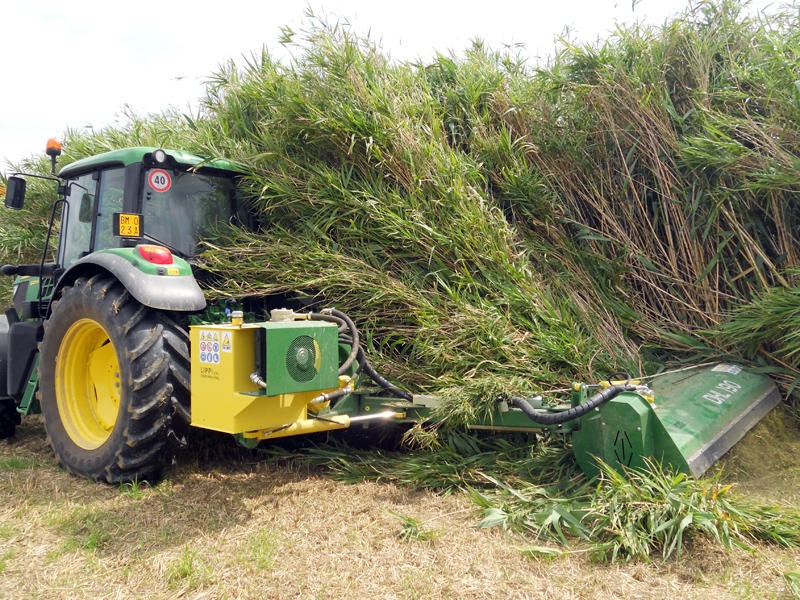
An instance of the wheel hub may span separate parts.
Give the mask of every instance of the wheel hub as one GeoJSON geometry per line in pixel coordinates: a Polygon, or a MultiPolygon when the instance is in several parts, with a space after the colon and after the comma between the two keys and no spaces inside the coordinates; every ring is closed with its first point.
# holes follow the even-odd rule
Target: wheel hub
{"type": "Polygon", "coordinates": [[[117,421],[121,394],[120,368],[115,349],[105,329],[93,319],[80,319],[71,325],[64,336],[57,359],[55,388],[57,404],[65,430],[75,444],[87,450],[98,448],[109,438],[117,421]]]}

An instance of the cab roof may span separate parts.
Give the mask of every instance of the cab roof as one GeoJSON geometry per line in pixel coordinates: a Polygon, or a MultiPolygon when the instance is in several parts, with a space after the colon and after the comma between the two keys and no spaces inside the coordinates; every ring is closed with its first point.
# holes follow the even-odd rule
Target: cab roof
{"type": "MultiPolygon", "coordinates": [[[[145,157],[155,151],[156,147],[131,147],[111,151],[77,160],[60,169],[59,176],[63,178],[101,167],[126,166],[143,161],[145,157]]],[[[242,169],[234,163],[224,159],[209,159],[179,150],[164,149],[168,156],[172,157],[176,163],[190,167],[197,166],[201,168],[209,168],[237,173],[241,173],[242,169]]]]}

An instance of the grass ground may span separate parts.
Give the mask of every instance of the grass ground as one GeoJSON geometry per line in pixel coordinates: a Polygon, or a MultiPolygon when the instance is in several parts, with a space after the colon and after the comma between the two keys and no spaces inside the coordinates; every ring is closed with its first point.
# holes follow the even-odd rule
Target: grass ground
{"type": "MultiPolygon", "coordinates": [[[[382,599],[441,598],[755,598],[792,598],[794,584],[800,585],[800,551],[761,547],[727,552],[705,542],[696,542],[678,560],[596,565],[582,552],[555,553],[552,558],[530,557],[520,550],[527,544],[494,529],[478,529],[474,505],[460,493],[445,496],[382,483],[343,484],[312,467],[241,455],[221,460],[186,459],[157,486],[108,487],[70,476],[56,466],[39,419],[26,418],[13,441],[0,443],[0,598],[30,599],[83,598],[357,598],[382,599]]],[[[725,464],[747,494],[764,501],[780,499],[796,505],[799,473],[793,462],[800,439],[795,427],[758,427],[725,464]]]]}

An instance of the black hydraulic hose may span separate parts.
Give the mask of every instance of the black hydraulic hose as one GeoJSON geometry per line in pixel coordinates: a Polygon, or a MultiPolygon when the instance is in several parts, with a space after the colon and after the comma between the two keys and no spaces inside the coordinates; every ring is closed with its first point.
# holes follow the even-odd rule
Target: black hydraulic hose
{"type": "Polygon", "coordinates": [[[331,313],[342,320],[347,326],[350,332],[351,344],[351,351],[346,360],[340,365],[339,372],[340,375],[345,374],[348,372],[356,360],[360,347],[360,337],[355,324],[346,314],[341,311],[334,309],[332,309],[331,313]]]}
{"type": "Polygon", "coordinates": [[[340,324],[340,340],[350,345],[351,351],[346,360],[340,365],[338,373],[342,375],[347,373],[353,364],[354,360],[358,360],[359,367],[357,372],[365,374],[383,389],[398,396],[410,401],[414,398],[410,393],[397,387],[377,372],[368,361],[360,343],[360,337],[355,324],[346,313],[331,308],[329,312],[321,313],[312,313],[308,316],[313,320],[320,320],[340,324]]]}
{"type": "Polygon", "coordinates": [[[538,411],[525,399],[518,397],[509,397],[509,405],[521,409],[529,419],[539,424],[546,425],[558,425],[579,418],[595,408],[607,402],[622,392],[635,390],[636,386],[626,383],[627,384],[612,385],[596,393],[581,404],[564,411],[550,413],[538,411]]]}
{"type": "Polygon", "coordinates": [[[364,373],[369,376],[372,380],[382,388],[400,397],[410,401],[414,400],[412,394],[399,388],[383,377],[377,372],[367,360],[363,349],[359,349],[359,371],[364,373]]]}
{"type": "Polygon", "coordinates": [[[344,313],[335,309],[331,309],[330,314],[322,313],[310,313],[309,318],[313,320],[318,320],[336,323],[340,328],[340,337],[345,330],[349,330],[350,334],[349,338],[351,350],[347,358],[339,367],[338,374],[343,375],[349,371],[357,357],[360,346],[359,334],[353,321],[344,313]]]}
{"type": "Polygon", "coordinates": [[[333,403],[339,399],[349,394],[353,391],[352,382],[345,387],[329,393],[322,393],[310,401],[309,406],[325,403],[333,403]]]}

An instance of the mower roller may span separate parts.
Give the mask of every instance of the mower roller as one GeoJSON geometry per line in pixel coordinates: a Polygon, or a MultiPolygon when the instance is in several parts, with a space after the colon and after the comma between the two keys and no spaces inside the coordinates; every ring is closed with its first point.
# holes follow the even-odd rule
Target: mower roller
{"type": "MultiPolygon", "coordinates": [[[[356,326],[346,314],[336,310],[295,310],[284,307],[292,298],[252,297],[207,301],[203,291],[213,279],[194,264],[201,240],[223,225],[250,226],[250,219],[237,194],[238,169],[231,163],[158,148],[127,148],[72,162],[55,175],[59,145],[48,144],[54,175],[59,188],[40,262],[0,267],[1,274],[15,276],[12,304],[0,319],[0,437],[11,437],[22,416],[41,411],[49,441],[61,465],[72,473],[110,483],[159,479],[192,427],[232,434],[242,446],[253,447],[266,440],[359,427],[377,428],[423,422],[435,417],[438,398],[407,393],[377,373],[365,356],[356,326]],[[49,248],[58,222],[57,242],[49,248]]],[[[571,435],[576,461],[587,474],[596,474],[600,460],[616,468],[642,467],[651,459],[699,477],[781,400],[771,379],[730,363],[685,369],[643,381],[624,379],[592,385],[576,383],[565,405],[546,405],[540,397],[498,397],[477,429],[504,431],[556,430],[571,435]]],[[[16,174],[7,180],[6,207],[23,208],[27,178],[43,176],[16,174]]]]}

